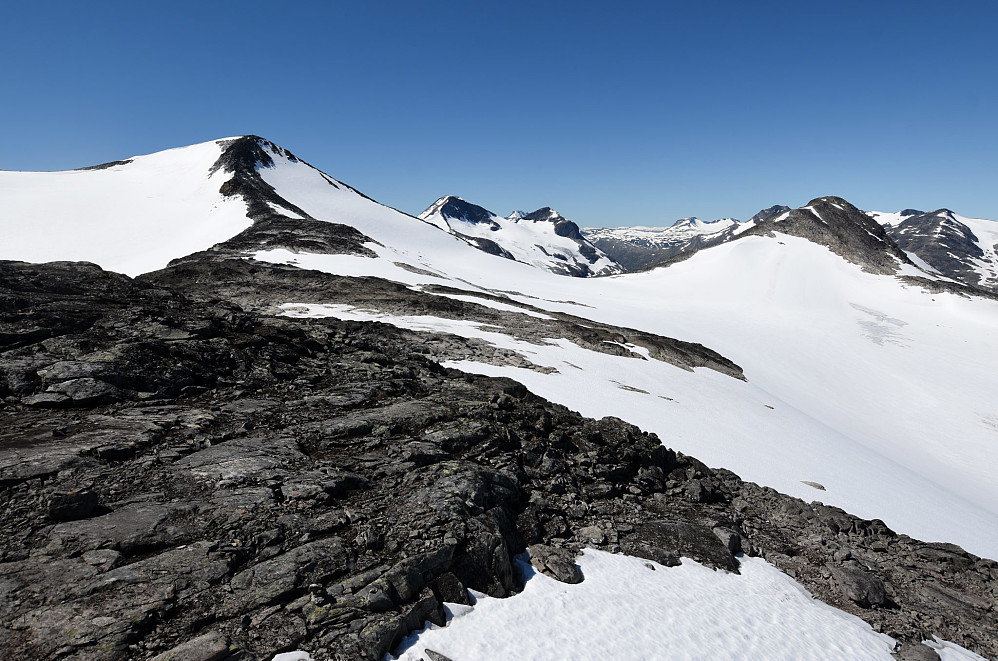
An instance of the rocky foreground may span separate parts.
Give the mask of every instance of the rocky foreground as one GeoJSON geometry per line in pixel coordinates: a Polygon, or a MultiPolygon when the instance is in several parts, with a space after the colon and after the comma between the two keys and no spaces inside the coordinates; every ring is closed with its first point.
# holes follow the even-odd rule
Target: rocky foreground
{"type": "MultiPolygon", "coordinates": [[[[636,555],[673,566],[686,556],[726,571],[738,571],[737,552],[763,556],[825,601],[855,614],[900,641],[899,658],[932,658],[935,652],[917,643],[936,634],[990,658],[998,657],[998,637],[995,633],[998,563],[974,556],[951,544],[920,542],[837,509],[784,496],[665,448],[658,438],[616,419],[590,420],[533,395],[517,383],[444,369],[434,360],[447,350],[475,350],[467,339],[415,334],[378,324],[278,318],[252,305],[250,292],[179,268],[136,281],[83,264],[31,265],[0,263],[0,601],[0,657],[30,659],[269,659],[275,652],[307,648],[316,659],[377,659],[426,620],[443,624],[442,602],[466,602],[468,587],[502,598],[520,587],[510,558],[528,548],[538,569],[566,582],[583,580],[572,558],[583,546],[636,555]]],[[[281,269],[240,262],[231,268],[279,280],[281,269]]],[[[696,355],[734,373],[738,369],[717,357],[696,355]]]]}

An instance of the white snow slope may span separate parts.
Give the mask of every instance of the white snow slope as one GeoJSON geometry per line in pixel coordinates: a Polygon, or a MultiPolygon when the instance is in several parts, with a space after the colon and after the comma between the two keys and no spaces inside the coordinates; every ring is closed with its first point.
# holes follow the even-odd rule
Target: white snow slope
{"type": "Polygon", "coordinates": [[[132,158],[130,162],[101,169],[48,172],[22,172],[0,171],[0,259],[40,262],[65,260],[95,262],[105,268],[132,276],[162,268],[172,259],[206,249],[239,233],[250,225],[243,200],[221,196],[219,189],[230,175],[220,171],[209,177],[209,170],[221,152],[220,140],[132,158]]]}
{"type": "Polygon", "coordinates": [[[586,266],[594,275],[606,275],[620,272],[621,268],[611,259],[594,247],[598,259],[593,263],[580,253],[578,244],[570,238],[556,235],[554,223],[544,220],[531,220],[523,217],[522,212],[515,212],[506,218],[493,214],[487,223],[476,223],[460,218],[446,216],[439,211],[441,206],[450,196],[439,199],[418,217],[446,231],[493,241],[509,252],[516,260],[540,268],[557,273],[563,270],[566,264],[586,266]]]}
{"type": "MultiPolygon", "coordinates": [[[[485,661],[514,658],[548,661],[579,659],[625,661],[651,659],[689,660],[702,659],[765,659],[769,661],[892,660],[893,638],[876,632],[862,620],[813,599],[802,586],[761,559],[741,557],[740,575],[712,570],[684,557],[681,566],[670,568],[642,559],[587,549],[578,562],[586,579],[572,586],[534,572],[528,563],[521,560],[517,566],[526,576],[525,590],[514,597],[499,600],[477,593],[474,606],[447,604],[452,617],[444,629],[431,625],[403,640],[397,659],[404,661],[430,660],[427,649],[461,661],[485,661]]],[[[949,658],[970,660],[982,658],[948,642],[934,641],[924,643],[938,650],[945,649],[949,658]]]]}
{"type": "MultiPolygon", "coordinates": [[[[311,168],[300,163],[282,163],[262,174],[280,193],[315,217],[351,224],[382,245],[369,245],[381,258],[296,254],[280,250],[257,253],[256,258],[348,275],[376,275],[415,286],[436,284],[500,294],[535,306],[705,344],[744,367],[747,384],[704,369],[689,373],[664,363],[588,352],[560,339],[549,345],[520,347],[534,363],[558,368],[552,375],[509,367],[463,364],[460,368],[518,379],[537,393],[595,418],[613,414],[658,434],[667,445],[792,495],[833,504],[921,539],[954,542],[979,555],[998,558],[998,483],[991,474],[998,461],[998,418],[992,396],[998,389],[998,302],[928,293],[892,278],[867,273],[824,248],[800,238],[751,236],[706,250],[666,269],[594,279],[563,278],[505,259],[482,260],[481,253],[433,227],[356,196],[348,211],[311,168]],[[432,276],[401,268],[399,262],[440,275],[432,276]],[[802,484],[803,479],[823,484],[826,492],[802,484]]],[[[497,344],[513,342],[498,331],[492,336],[497,344]]]]}

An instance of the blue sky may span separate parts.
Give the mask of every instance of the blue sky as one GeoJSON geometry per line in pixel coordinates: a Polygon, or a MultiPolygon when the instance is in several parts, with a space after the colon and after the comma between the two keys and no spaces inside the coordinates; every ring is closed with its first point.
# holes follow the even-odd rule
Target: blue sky
{"type": "Polygon", "coordinates": [[[8,2],[0,34],[0,168],[22,170],[72,168],[231,135],[258,133],[386,204],[415,214],[443,194],[455,194],[501,213],[550,205],[585,226],[668,224],[682,216],[743,218],[777,202],[797,207],[820,195],[839,194],[864,209],[951,208],[964,215],[998,218],[998,2],[769,2],[631,3],[623,7],[581,1],[572,3],[380,2],[8,2]]]}

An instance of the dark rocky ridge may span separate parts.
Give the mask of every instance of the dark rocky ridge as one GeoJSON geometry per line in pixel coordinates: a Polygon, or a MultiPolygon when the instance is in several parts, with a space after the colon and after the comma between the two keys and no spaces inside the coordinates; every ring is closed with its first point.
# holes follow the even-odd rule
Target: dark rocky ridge
{"type": "Polygon", "coordinates": [[[499,225],[493,220],[496,214],[482,207],[466,201],[456,196],[447,196],[430,207],[446,218],[456,219],[472,224],[487,225],[493,232],[500,229],[499,225]]]}
{"type": "Polygon", "coordinates": [[[909,209],[901,212],[905,219],[896,225],[886,228],[887,232],[900,248],[916,255],[943,275],[973,287],[984,287],[998,292],[998,282],[982,281],[981,273],[976,268],[985,256],[978,238],[968,226],[956,220],[952,211],[945,209],[924,213],[909,209]]]}
{"type": "Polygon", "coordinates": [[[232,178],[223,185],[220,192],[224,195],[240,195],[248,204],[248,216],[255,220],[259,217],[265,217],[275,213],[268,203],[288,210],[306,219],[311,219],[311,216],[279,195],[272,186],[259,175],[258,168],[262,167],[266,168],[274,165],[272,153],[280,155],[293,162],[300,162],[316,170],[332,187],[348,190],[367,199],[371,199],[356,189],[323,173],[282,147],[259,136],[250,135],[232,139],[222,143],[222,153],[209,170],[210,175],[220,170],[232,174],[232,178]]]}
{"type": "MultiPolygon", "coordinates": [[[[663,361],[687,370],[704,367],[741,380],[745,378],[739,366],[708,347],[634,329],[612,326],[569,314],[549,311],[519,303],[505,296],[470,292],[440,285],[425,287],[420,292],[404,285],[375,278],[342,277],[290,267],[256,263],[234,258],[222,259],[219,253],[212,253],[212,260],[191,259],[179,261],[171,268],[142,276],[141,280],[155,283],[180,291],[198,290],[208,284],[225,292],[226,298],[250,311],[268,315],[281,314],[280,304],[294,302],[348,304],[354,307],[399,315],[416,314],[483,323],[520,340],[543,345],[551,336],[566,339],[585,349],[612,355],[638,358],[625,345],[631,344],[646,349],[650,358],[663,361]],[[501,311],[485,306],[487,300],[518,307],[537,316],[501,311]],[[451,299],[448,295],[472,296],[482,300],[483,304],[451,299]]],[[[539,369],[517,353],[498,350],[486,343],[462,340],[460,344],[427,342],[429,352],[439,360],[470,359],[482,362],[539,369]]]]}
{"type": "Polygon", "coordinates": [[[117,166],[126,165],[132,162],[132,159],[127,159],[121,160],[112,161],[95,165],[78,168],[75,170],[79,171],[102,170],[117,166]]]}
{"type": "Polygon", "coordinates": [[[785,205],[773,205],[771,207],[761,210],[751,217],[748,222],[752,224],[757,224],[774,218],[782,213],[783,213],[792,209],[785,205]]]}
{"type": "MultiPolygon", "coordinates": [[[[417,335],[378,324],[276,318],[259,312],[271,300],[289,300],[290,269],[230,260],[199,260],[135,281],[88,265],[0,263],[0,505],[6,514],[0,521],[0,648],[5,658],[146,659],[173,649],[173,659],[269,659],[274,652],[304,647],[321,659],[380,658],[405,632],[441,617],[440,601],[462,601],[467,586],[501,597],[519,589],[509,558],[529,545],[539,567],[563,580],[579,580],[570,558],[584,546],[643,556],[671,566],[681,554],[721,568],[737,569],[736,549],[763,556],[824,599],[907,643],[938,635],[987,656],[998,656],[994,624],[998,565],[946,544],[925,544],[830,507],[783,496],[664,448],[657,438],[613,418],[592,421],[532,395],[513,381],[473,376],[442,368],[428,356],[428,345],[449,352],[473,351],[462,338],[417,335]],[[251,304],[252,288],[243,269],[256,269],[258,302],[251,304]]],[[[332,277],[298,270],[297,291],[328,288],[332,277]]],[[[380,295],[388,302],[401,296],[386,283],[380,295]]]]}
{"type": "Polygon", "coordinates": [[[880,224],[840,197],[828,196],[815,199],[800,209],[791,209],[783,205],[774,205],[755,214],[746,225],[736,226],[708,235],[697,235],[667,244],[643,245],[639,242],[589,236],[594,244],[631,271],[645,270],[666,266],[689,258],[698,251],[752,235],[771,235],[776,232],[797,236],[827,247],[837,254],[871,272],[882,274],[895,274],[900,264],[911,263],[904,251],[898,247],[880,224]]]}
{"type": "Polygon", "coordinates": [[[763,221],[744,232],[741,236],[776,232],[797,236],[827,247],[837,254],[873,273],[894,275],[901,264],[912,264],[907,256],[887,234],[882,226],[856,207],[840,197],[828,196],[812,200],[805,206],[763,221]]]}

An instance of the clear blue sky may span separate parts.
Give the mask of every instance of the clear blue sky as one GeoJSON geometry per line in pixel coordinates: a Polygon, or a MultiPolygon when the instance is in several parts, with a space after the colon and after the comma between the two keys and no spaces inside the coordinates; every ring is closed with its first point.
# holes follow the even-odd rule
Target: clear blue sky
{"type": "Polygon", "coordinates": [[[998,2],[635,2],[614,6],[607,2],[225,2],[39,2],[6,3],[0,33],[0,168],[19,170],[72,168],[231,135],[259,133],[386,204],[417,214],[438,196],[452,193],[501,213],[550,205],[585,226],[669,223],[682,216],[744,218],[771,204],[801,205],[813,197],[836,193],[865,209],[950,208],[965,215],[998,218],[998,2]]]}

